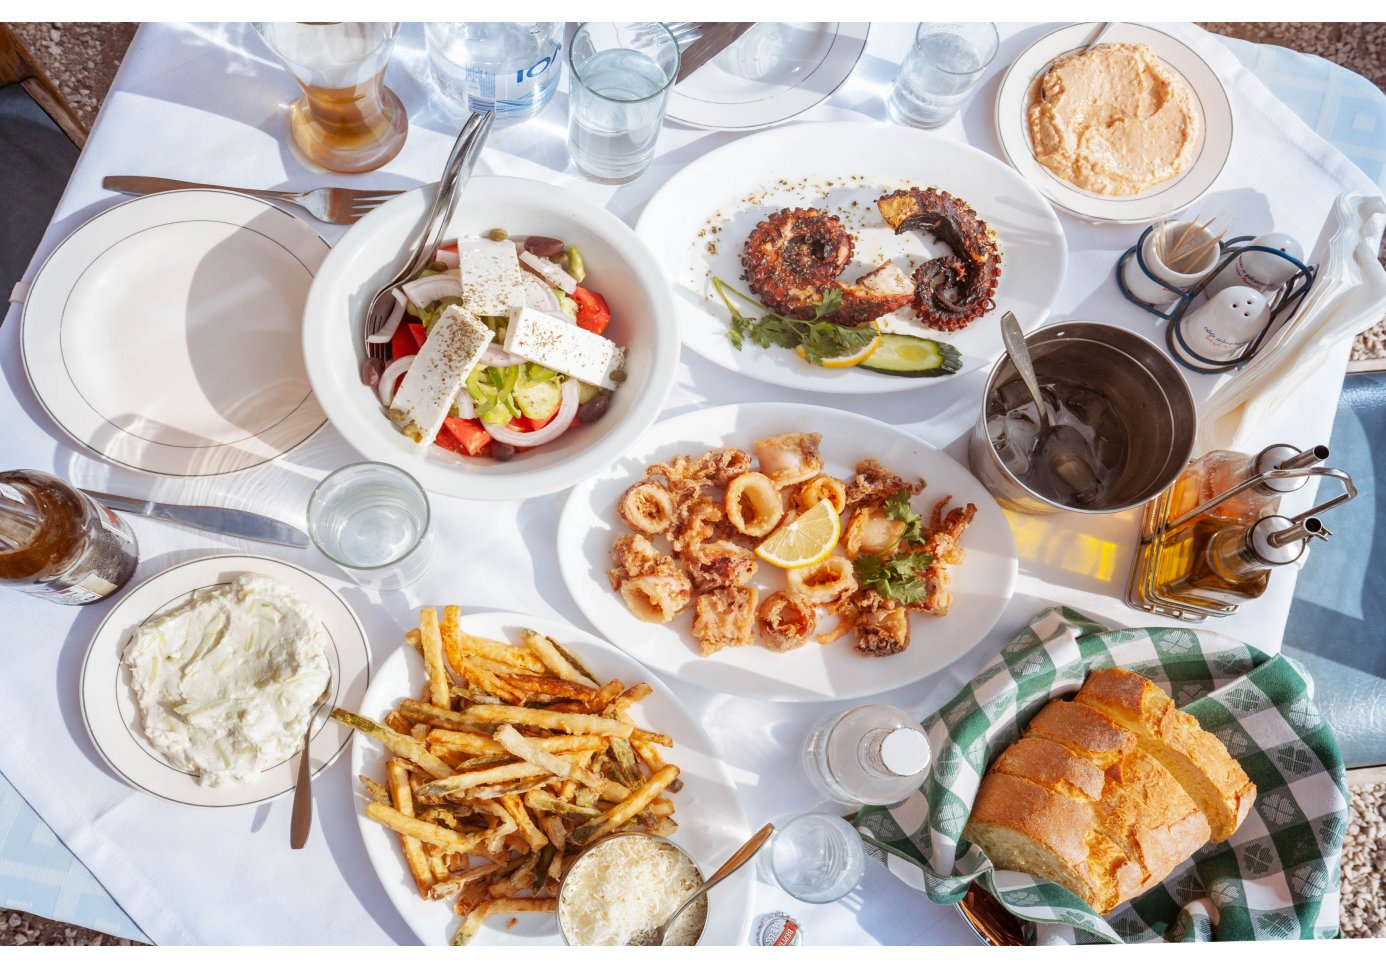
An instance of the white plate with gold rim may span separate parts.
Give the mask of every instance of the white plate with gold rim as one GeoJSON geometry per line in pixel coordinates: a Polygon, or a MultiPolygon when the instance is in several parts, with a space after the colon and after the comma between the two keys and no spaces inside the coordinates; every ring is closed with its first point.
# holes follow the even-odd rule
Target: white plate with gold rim
{"type": "Polygon", "coordinates": [[[1178,38],[1155,27],[1137,23],[1114,23],[1103,38],[1103,43],[1145,44],[1161,61],[1184,79],[1202,119],[1199,141],[1193,162],[1180,174],[1138,194],[1126,196],[1100,195],[1077,187],[1051,173],[1034,158],[1026,115],[1038,82],[1055,58],[1084,48],[1102,25],[1098,23],[1071,24],[1045,35],[1021,52],[1004,74],[997,94],[995,124],[1004,157],[1026,180],[1059,209],[1086,221],[1120,223],[1145,223],[1179,212],[1193,204],[1213,186],[1225,167],[1231,148],[1235,118],[1223,83],[1203,57],[1178,38]]]}
{"type": "MultiPolygon", "coordinates": [[[[975,477],[945,453],[905,431],[867,417],[834,409],[787,403],[733,404],[695,411],[656,424],[619,463],[573,488],[559,521],[557,547],[559,567],[571,595],[591,623],[613,643],[658,672],[712,691],[774,701],[823,701],[861,698],[913,683],[940,670],[968,652],[991,630],[1012,595],[1019,565],[1010,528],[1000,507],[975,477]],[[912,644],[899,654],[876,658],[856,653],[851,633],[826,646],[812,640],[787,653],[776,653],[756,644],[701,656],[691,633],[691,607],[664,626],[637,620],[607,580],[612,540],[629,531],[615,511],[622,492],[641,478],[647,465],[681,454],[698,455],[713,447],[736,447],[750,452],[755,440],[784,433],[819,431],[825,473],[848,480],[859,460],[872,456],[907,480],[924,477],[928,487],[911,503],[927,520],[932,503],[951,495],[951,505],[976,504],[978,513],[962,539],[966,560],[950,568],[952,605],[947,616],[911,615],[912,644]]],[[[761,561],[753,583],[762,596],[785,587],[784,572],[761,561]]],[[[822,632],[837,620],[821,613],[822,632]]],[[[669,553],[666,539],[654,539],[661,554],[669,553]]]]}
{"type": "Polygon", "coordinates": [[[331,673],[330,696],[315,721],[311,750],[314,777],[332,764],[350,739],[350,729],[328,718],[325,711],[342,704],[350,708],[361,702],[372,676],[369,650],[365,633],[349,606],[317,576],[286,563],[253,556],[226,555],[204,558],[178,564],[143,581],[118,600],[94,634],[83,663],[80,679],[81,712],[92,743],[113,772],[129,785],[166,800],[198,807],[231,807],[264,802],[292,791],[297,780],[298,751],[249,782],[204,786],[193,773],[170,763],[146,738],[122,653],[135,630],[149,618],[185,602],[194,591],[223,584],[244,573],[262,574],[286,584],[318,614],[329,642],[327,657],[331,673]]]}
{"type": "MultiPolygon", "coordinates": [[[[556,620],[505,612],[462,613],[461,627],[470,634],[502,641],[517,641],[521,629],[532,628],[562,644],[601,681],[618,678],[629,687],[644,681],[652,687],[651,694],[629,710],[638,726],[670,735],[676,745],[664,752],[668,762],[678,766],[685,786],[671,795],[678,829],[670,838],[689,853],[705,876],[710,876],[750,835],[730,774],[708,735],[667,686],[633,658],[593,635],[556,620]]],[[[363,815],[368,798],[353,779],[358,821],[369,859],[392,903],[423,944],[446,945],[460,924],[450,901],[423,901],[401,853],[399,836],[363,815]]],[[[382,663],[368,692],[359,705],[347,707],[380,721],[405,698],[416,698],[425,681],[422,659],[414,649],[403,645],[382,663]]],[[[753,873],[743,870],[709,895],[708,917],[700,945],[738,945],[747,938],[752,911],[753,873]]],[[[485,922],[472,945],[514,945],[563,944],[554,914],[519,914],[512,930],[505,929],[510,916],[497,916],[485,922]]],[[[351,772],[384,781],[388,752],[372,739],[359,735],[352,740],[351,772]]]]}
{"type": "Polygon", "coordinates": [[[109,461],[138,470],[181,477],[214,475],[246,469],[274,459],[308,438],[326,422],[306,377],[300,334],[309,286],[330,247],[306,223],[267,202],[228,191],[186,190],[139,197],[107,209],[81,225],[48,256],[29,289],[20,320],[24,369],[43,408],[67,435],[109,461]]]}

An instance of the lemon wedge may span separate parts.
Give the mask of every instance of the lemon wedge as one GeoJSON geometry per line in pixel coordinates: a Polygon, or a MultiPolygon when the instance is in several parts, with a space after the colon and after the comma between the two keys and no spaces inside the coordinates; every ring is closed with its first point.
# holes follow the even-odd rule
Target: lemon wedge
{"type": "Polygon", "coordinates": [[[768,563],[786,569],[804,567],[817,563],[828,557],[836,546],[840,536],[840,518],[830,499],[824,498],[801,516],[777,529],[754,550],[757,556],[768,563]]]}
{"type": "MultiPolygon", "coordinates": [[[[866,360],[877,348],[881,342],[881,336],[878,324],[873,321],[871,325],[876,331],[874,338],[867,344],[858,350],[843,356],[827,358],[823,358],[820,365],[826,368],[844,368],[854,366],[866,360]]],[[[797,353],[801,358],[806,360],[806,355],[801,345],[795,348],[797,353]]]]}

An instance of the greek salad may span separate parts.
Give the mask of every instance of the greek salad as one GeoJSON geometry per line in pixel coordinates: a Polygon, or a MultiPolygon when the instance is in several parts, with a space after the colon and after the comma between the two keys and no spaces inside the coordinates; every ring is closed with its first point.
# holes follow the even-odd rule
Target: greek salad
{"type": "Polygon", "coordinates": [[[375,389],[387,418],[422,449],[435,446],[469,456],[508,461],[519,452],[554,441],[576,425],[600,420],[625,376],[625,350],[603,334],[613,315],[602,294],[586,286],[587,270],[578,247],[543,235],[514,239],[498,228],[484,237],[460,239],[441,245],[428,265],[393,290],[396,305],[385,325],[367,341],[388,345],[388,361],[370,357],[363,363],[362,381],[375,389]]]}

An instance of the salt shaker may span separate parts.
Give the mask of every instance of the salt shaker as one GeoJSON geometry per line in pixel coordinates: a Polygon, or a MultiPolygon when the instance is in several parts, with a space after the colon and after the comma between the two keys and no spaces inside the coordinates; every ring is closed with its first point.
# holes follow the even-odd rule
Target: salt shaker
{"type": "MultiPolygon", "coordinates": [[[[1265,294],[1253,288],[1237,285],[1219,291],[1197,308],[1186,312],[1178,323],[1182,337],[1190,350],[1208,360],[1223,362],[1232,360],[1242,348],[1260,332],[1271,318],[1271,307],[1265,294]]],[[[1182,361],[1194,367],[1205,366],[1202,362],[1190,356],[1179,342],[1174,341],[1175,353],[1182,361]]]]}
{"type": "MultiPolygon", "coordinates": [[[[1244,286],[1266,293],[1273,293],[1286,283],[1298,270],[1294,263],[1268,252],[1246,251],[1239,255],[1207,284],[1203,293],[1210,297],[1233,286],[1244,286]]],[[[1270,233],[1256,237],[1248,246],[1276,249],[1298,260],[1303,260],[1303,249],[1295,239],[1283,233],[1270,233]]]]}
{"type": "Polygon", "coordinates": [[[847,803],[882,805],[899,803],[919,789],[931,760],[931,752],[927,737],[915,718],[905,711],[888,705],[871,704],[832,714],[818,723],[810,733],[805,746],[805,764],[812,780],[832,799],[847,803]]]}

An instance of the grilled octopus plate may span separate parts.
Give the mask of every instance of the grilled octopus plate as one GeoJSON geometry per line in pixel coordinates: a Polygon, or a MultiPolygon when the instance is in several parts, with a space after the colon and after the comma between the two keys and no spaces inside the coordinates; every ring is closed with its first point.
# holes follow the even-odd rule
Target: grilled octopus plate
{"type": "MultiPolygon", "coordinates": [[[[571,491],[557,528],[558,563],[565,583],[577,605],[606,639],[659,673],[718,692],[776,701],[818,701],[851,699],[881,693],[919,681],[955,663],[986,637],[1008,603],[1018,572],[1012,533],[1000,508],[971,473],[947,455],[905,430],[837,409],[785,403],[757,403],[701,409],[656,424],[620,462],[571,491]],[[909,645],[894,655],[865,655],[858,651],[851,634],[823,646],[812,639],[783,653],[761,644],[724,648],[704,657],[693,635],[694,606],[687,607],[667,624],[638,620],[608,582],[615,539],[629,532],[617,511],[623,494],[655,463],[671,461],[677,454],[700,455],[712,448],[752,449],[756,440],[812,430],[820,435],[821,472],[850,482],[858,462],[871,457],[902,477],[926,479],[926,486],[912,504],[924,512],[946,497],[952,506],[976,505],[976,513],[962,537],[963,560],[948,569],[952,602],[944,616],[910,612],[909,645]]],[[[786,586],[786,573],[762,561],[750,583],[763,599],[786,586]]],[[[823,617],[823,632],[836,620],[823,617]]]]}
{"type": "Polygon", "coordinates": [[[984,152],[933,133],[883,124],[834,122],[786,126],[743,138],[702,157],[670,179],[648,203],[636,227],[672,282],[683,345],[728,370],[776,385],[828,393],[880,393],[935,386],[992,363],[1002,351],[998,316],[1012,310],[1028,329],[1042,325],[1063,284],[1067,258],[1063,231],[1049,203],[1015,171],[984,152]],[[942,340],[959,349],[963,365],[956,374],[932,379],[911,379],[855,367],[831,368],[810,365],[791,349],[757,347],[748,339],[738,351],[729,339],[729,311],[713,284],[715,277],[786,316],[806,318],[826,291],[836,288],[842,300],[830,320],[853,325],[879,317],[881,329],[942,340]]]}

